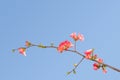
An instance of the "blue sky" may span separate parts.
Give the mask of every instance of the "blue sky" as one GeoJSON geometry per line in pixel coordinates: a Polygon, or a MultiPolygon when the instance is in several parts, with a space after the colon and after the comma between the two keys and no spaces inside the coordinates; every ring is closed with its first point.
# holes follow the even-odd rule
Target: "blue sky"
{"type": "Polygon", "coordinates": [[[86,0],[0,0],[0,38],[1,36],[0,43],[1,44],[0,51],[0,76],[1,74],[0,80],[113,80],[120,79],[119,73],[108,68],[107,67],[108,73],[104,75],[101,70],[95,71],[91,68],[93,63],[86,60],[81,63],[77,70],[77,75],[71,74],[68,76],[65,74],[73,68],[73,64],[78,62],[81,58],[81,57],[72,53],[68,54],[65,51],[63,54],[59,54],[55,49],[42,49],[34,47],[27,50],[27,57],[22,56],[18,52],[12,53],[11,50],[19,47],[24,46],[25,41],[28,40],[33,43],[37,44],[41,43],[45,45],[49,45],[52,41],[56,46],[62,41],[67,40],[74,41],[68,36],[73,32],[79,32],[85,35],[85,42],[77,42],[77,50],[81,52],[91,48],[95,48],[95,52],[102,58],[103,58],[105,63],[109,64],[118,68],[120,68],[119,58],[120,54],[119,52],[120,48],[120,35],[119,37],[120,31],[120,10],[119,0],[86,0]]]}

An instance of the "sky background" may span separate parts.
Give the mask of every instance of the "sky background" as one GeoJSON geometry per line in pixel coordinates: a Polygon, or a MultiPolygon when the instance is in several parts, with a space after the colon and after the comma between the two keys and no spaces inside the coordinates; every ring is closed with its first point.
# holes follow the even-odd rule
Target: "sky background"
{"type": "Polygon", "coordinates": [[[25,41],[27,40],[33,43],[37,44],[41,43],[45,45],[49,45],[52,41],[57,47],[60,42],[65,40],[69,40],[72,42],[74,41],[69,37],[72,32],[82,33],[85,37],[85,41],[83,42],[78,41],[77,46],[77,50],[82,53],[86,50],[91,48],[95,48],[95,53],[99,54],[99,57],[103,58],[105,63],[116,67],[120,69],[120,51],[119,53],[120,47],[120,0],[1,0],[0,3],[0,59],[0,80],[116,80],[120,80],[120,73],[119,73],[108,68],[107,67],[108,73],[103,75],[102,70],[94,71],[92,66],[93,62],[88,61],[84,60],[77,69],[77,73],[75,76],[74,74],[66,75],[66,72],[70,71],[73,67],[73,64],[78,62],[82,58],[76,54],[64,52],[63,54],[58,53],[56,49],[43,49],[35,47],[29,48],[27,51],[27,56],[25,57],[19,54],[18,52],[12,53],[12,49],[21,47],[25,45],[25,41]]]}

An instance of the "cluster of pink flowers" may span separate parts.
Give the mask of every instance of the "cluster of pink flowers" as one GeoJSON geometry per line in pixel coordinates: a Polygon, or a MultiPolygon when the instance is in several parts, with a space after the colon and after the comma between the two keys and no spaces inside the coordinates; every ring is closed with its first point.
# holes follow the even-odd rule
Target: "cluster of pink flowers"
{"type": "Polygon", "coordinates": [[[76,42],[78,40],[83,41],[84,40],[84,36],[81,34],[79,32],[77,36],[75,32],[71,34],[70,37],[72,37],[76,42]]]}
{"type": "Polygon", "coordinates": [[[98,70],[101,66],[103,73],[107,73],[106,67],[104,66],[99,63],[94,63],[93,65],[93,69],[96,70],[98,70]]]}
{"type": "Polygon", "coordinates": [[[64,50],[69,50],[67,49],[73,46],[73,45],[70,41],[66,40],[62,42],[61,42],[58,47],[58,51],[62,53],[64,50]]]}
{"type": "MultiPolygon", "coordinates": [[[[91,49],[87,50],[83,53],[85,53],[85,58],[87,59],[91,59],[93,57],[92,54],[94,49],[91,49]]],[[[96,57],[96,56],[95,55],[95,57],[96,57]]]]}
{"type": "MultiPolygon", "coordinates": [[[[64,50],[68,50],[69,48],[73,46],[73,45],[70,41],[66,40],[62,42],[61,42],[58,47],[57,50],[62,53],[64,50]]],[[[72,33],[71,35],[70,33],[70,37],[74,39],[74,41],[79,41],[77,40],[83,41],[84,40],[84,36],[83,35],[79,33],[77,36],[76,33],[72,33]]]]}
{"type": "Polygon", "coordinates": [[[94,55],[93,53],[94,49],[91,49],[87,50],[83,53],[85,53],[85,58],[88,59],[95,61],[97,62],[93,64],[93,69],[96,70],[98,70],[101,66],[104,74],[105,73],[107,72],[104,65],[101,63],[103,63],[103,59],[99,58],[98,58],[96,54],[94,55]]]}

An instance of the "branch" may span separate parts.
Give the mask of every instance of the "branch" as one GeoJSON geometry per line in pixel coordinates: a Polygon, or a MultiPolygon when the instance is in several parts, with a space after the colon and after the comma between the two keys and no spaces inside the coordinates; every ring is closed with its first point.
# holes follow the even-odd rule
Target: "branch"
{"type": "MultiPolygon", "coordinates": [[[[82,58],[80,61],[75,67],[72,71],[76,69],[83,60],[85,57],[84,55],[79,52],[75,50],[64,50],[67,51],[72,52],[78,54],[78,55],[83,57],[82,58]]],[[[31,46],[25,48],[31,48],[29,47],[36,46],[42,48],[53,48],[57,49],[58,47],[51,45],[52,46],[47,46],[39,45],[31,44],[31,46]]],[[[118,72],[120,72],[120,69],[116,68],[105,63],[100,63],[107,67],[109,67],[109,68],[118,72]]],[[[91,60],[89,59],[87,60],[93,61],[99,63],[99,62],[95,60],[91,60]]]]}
{"type": "Polygon", "coordinates": [[[88,60],[95,62],[93,65],[94,70],[99,70],[97,69],[102,68],[103,72],[106,73],[107,71],[106,72],[106,67],[107,67],[118,72],[120,72],[120,69],[116,68],[105,63],[103,63],[103,60],[97,56],[97,55],[93,53],[94,49],[90,49],[85,51],[85,53],[84,51],[85,55],[82,54],[78,51],[76,49],[76,41],[81,40],[79,41],[83,41],[84,40],[84,36],[82,34],[78,33],[78,36],[76,33],[72,33],[70,36],[75,42],[74,44],[74,49],[72,50],[73,49],[68,49],[73,46],[73,45],[70,41],[66,40],[60,43],[58,47],[54,46],[52,42],[50,46],[45,46],[41,44],[38,45],[34,44],[30,43],[32,42],[26,41],[25,46],[26,47],[21,47],[17,49],[13,49],[12,51],[14,52],[14,51],[18,50],[20,54],[24,54],[22,55],[26,56],[26,49],[27,49],[34,46],[41,48],[52,48],[57,49],[58,52],[63,53],[61,52],[66,51],[74,53],[82,57],[82,58],[79,62],[78,64],[75,64],[73,69],[71,69],[73,70],[67,73],[70,74],[71,72],[76,73],[75,69],[76,71],[76,69],[80,64],[83,60],[85,58],[88,60]]]}

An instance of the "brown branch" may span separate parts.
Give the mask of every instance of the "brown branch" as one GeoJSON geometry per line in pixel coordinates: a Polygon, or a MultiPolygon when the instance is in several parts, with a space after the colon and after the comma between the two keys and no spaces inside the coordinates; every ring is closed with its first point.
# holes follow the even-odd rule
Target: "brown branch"
{"type": "Polygon", "coordinates": [[[120,69],[114,67],[104,63],[102,64],[118,72],[120,72],[120,69]]]}

